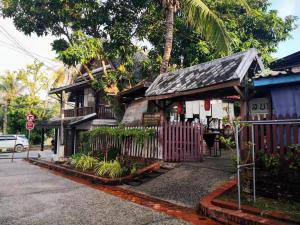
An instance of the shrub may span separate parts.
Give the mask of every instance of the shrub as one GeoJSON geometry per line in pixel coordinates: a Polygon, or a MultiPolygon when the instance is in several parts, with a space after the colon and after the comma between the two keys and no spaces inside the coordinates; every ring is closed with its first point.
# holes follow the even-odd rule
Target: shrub
{"type": "Polygon", "coordinates": [[[130,173],[131,174],[133,175],[137,173],[138,167],[137,169],[137,164],[133,164],[131,168],[130,173]]]}
{"type": "Polygon", "coordinates": [[[280,155],[277,153],[272,153],[274,154],[266,155],[265,158],[265,167],[269,170],[271,174],[276,175],[279,173],[281,164],[280,159],[280,155]]]}
{"type": "Polygon", "coordinates": [[[121,149],[116,147],[113,147],[109,149],[108,154],[108,159],[107,159],[108,161],[115,160],[116,160],[116,159],[121,152],[121,149]]]}
{"type": "Polygon", "coordinates": [[[106,162],[107,161],[102,161],[96,164],[95,169],[95,173],[99,176],[105,176],[113,178],[119,177],[123,175],[124,171],[124,170],[121,165],[119,161],[115,160],[114,161],[110,161],[106,162]]]}
{"type": "Polygon", "coordinates": [[[96,164],[99,161],[93,157],[86,155],[81,155],[80,157],[75,159],[73,164],[77,169],[81,169],[83,171],[90,170],[88,169],[93,169],[96,164]]]}
{"type": "Polygon", "coordinates": [[[78,162],[83,154],[81,153],[77,153],[73,155],[69,158],[72,159],[70,161],[71,165],[74,165],[75,166],[78,162]]]}

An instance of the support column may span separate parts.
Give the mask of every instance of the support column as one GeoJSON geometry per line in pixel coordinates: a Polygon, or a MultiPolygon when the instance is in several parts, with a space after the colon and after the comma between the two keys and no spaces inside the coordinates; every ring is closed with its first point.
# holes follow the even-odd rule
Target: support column
{"type": "Polygon", "coordinates": [[[42,128],[41,133],[41,151],[45,150],[44,149],[44,128],[42,128]]]}
{"type": "Polygon", "coordinates": [[[60,101],[60,114],[61,122],[59,132],[59,143],[58,156],[58,160],[63,160],[65,156],[64,142],[64,117],[65,99],[65,92],[63,91],[61,92],[60,101]]]}
{"type": "MultiPolygon", "coordinates": [[[[241,126],[240,139],[241,145],[240,143],[241,149],[241,158],[242,160],[246,158],[247,152],[250,149],[246,149],[248,148],[248,127],[246,126],[242,127],[241,126]]],[[[240,116],[242,121],[248,120],[248,102],[246,99],[242,98],[241,97],[240,106],[240,116]]]]}

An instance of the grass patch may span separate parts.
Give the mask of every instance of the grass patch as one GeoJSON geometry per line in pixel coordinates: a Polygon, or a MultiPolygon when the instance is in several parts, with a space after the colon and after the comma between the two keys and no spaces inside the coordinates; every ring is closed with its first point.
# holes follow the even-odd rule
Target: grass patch
{"type": "MultiPolygon", "coordinates": [[[[256,196],[256,203],[253,202],[253,195],[248,194],[242,192],[241,195],[242,204],[251,206],[257,208],[261,210],[277,211],[281,212],[286,215],[295,220],[300,220],[300,204],[299,202],[283,199],[276,199],[259,196],[256,196]]],[[[226,192],[218,198],[218,199],[226,201],[227,200],[236,201],[237,203],[237,192],[236,188],[226,192]]]]}

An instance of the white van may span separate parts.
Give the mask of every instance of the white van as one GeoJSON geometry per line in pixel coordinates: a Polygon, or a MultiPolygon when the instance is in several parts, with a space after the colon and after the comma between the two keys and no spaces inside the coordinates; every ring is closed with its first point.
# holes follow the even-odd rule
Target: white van
{"type": "Polygon", "coordinates": [[[15,151],[20,152],[24,150],[29,147],[29,142],[25,135],[0,135],[0,149],[3,151],[8,151],[6,150],[11,149],[13,150],[15,147],[15,151]]]}

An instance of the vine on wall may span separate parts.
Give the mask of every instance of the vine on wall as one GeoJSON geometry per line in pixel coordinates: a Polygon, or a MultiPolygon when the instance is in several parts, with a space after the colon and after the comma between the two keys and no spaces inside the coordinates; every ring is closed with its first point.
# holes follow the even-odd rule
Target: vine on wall
{"type": "Polygon", "coordinates": [[[101,127],[93,129],[94,130],[87,131],[81,134],[81,140],[89,140],[90,138],[94,138],[103,135],[107,135],[119,138],[131,137],[136,140],[138,144],[143,144],[145,139],[148,139],[156,135],[156,129],[150,128],[129,128],[123,127],[119,126],[121,127],[101,127]]]}

